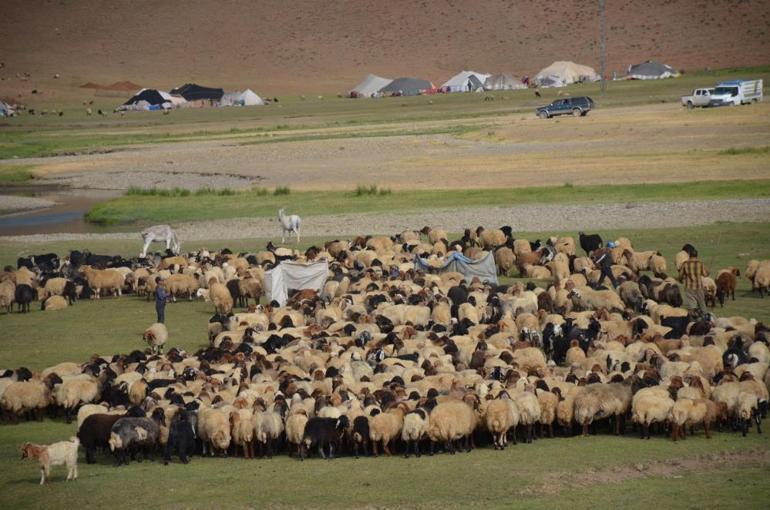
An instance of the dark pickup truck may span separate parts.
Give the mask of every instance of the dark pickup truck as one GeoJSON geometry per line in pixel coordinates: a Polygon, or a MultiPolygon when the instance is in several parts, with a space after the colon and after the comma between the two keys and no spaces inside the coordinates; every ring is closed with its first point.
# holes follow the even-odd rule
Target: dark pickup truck
{"type": "Polygon", "coordinates": [[[583,96],[579,97],[567,98],[558,99],[550,104],[536,109],[536,113],[538,117],[545,119],[560,115],[564,115],[585,116],[595,106],[593,101],[590,97],[583,96]]]}

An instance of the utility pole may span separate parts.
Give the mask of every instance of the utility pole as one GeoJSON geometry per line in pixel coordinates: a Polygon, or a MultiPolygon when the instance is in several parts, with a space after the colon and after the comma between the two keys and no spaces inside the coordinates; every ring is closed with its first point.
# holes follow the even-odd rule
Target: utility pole
{"type": "Polygon", "coordinates": [[[605,0],[599,0],[600,22],[600,76],[601,80],[600,83],[600,91],[603,96],[606,90],[606,44],[605,37],[606,39],[605,28],[605,0]]]}

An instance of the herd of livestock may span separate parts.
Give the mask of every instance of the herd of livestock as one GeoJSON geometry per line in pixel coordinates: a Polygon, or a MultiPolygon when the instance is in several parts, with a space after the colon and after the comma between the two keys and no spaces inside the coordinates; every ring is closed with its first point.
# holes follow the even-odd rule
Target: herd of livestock
{"type": "MultiPolygon", "coordinates": [[[[265,251],[235,254],[227,250],[130,259],[74,251],[62,260],[52,254],[20,259],[0,275],[0,303],[10,311],[13,302],[26,311],[36,299],[47,310],[70,306],[79,299],[132,294],[150,297],[161,280],[171,297],[210,300],[215,314],[203,325],[210,342],[195,353],[173,347],[162,350],[170,333],[156,323],[145,335],[150,348],[122,354],[103,353],[78,362],[65,362],[34,373],[23,367],[0,372],[0,399],[5,421],[61,415],[77,421],[77,437],[90,464],[99,452],[112,453],[119,464],[160,452],[168,462],[174,452],[186,463],[190,455],[271,455],[280,450],[303,459],[314,452],[327,459],[341,453],[359,455],[468,450],[483,442],[503,450],[509,441],[529,443],[544,436],[600,433],[662,435],[678,440],[701,432],[708,438],[713,427],[747,433],[754,424],[758,433],[768,406],[770,328],[750,318],[692,314],[683,308],[678,282],[666,273],[688,258],[683,251],[671,262],[655,251],[637,251],[629,239],[617,239],[611,252],[618,287],[603,286],[589,253],[604,246],[599,236],[560,237],[536,242],[513,238],[510,228],[467,230],[461,238],[450,242],[445,231],[427,228],[390,237],[362,237],[298,251],[269,245],[265,251]],[[309,261],[327,259],[330,277],[322,290],[296,290],[285,305],[262,302],[265,271],[284,260],[309,261]],[[416,254],[436,265],[452,250],[476,260],[492,250],[499,272],[517,271],[539,283],[491,284],[453,272],[415,271],[416,254]]],[[[738,277],[747,277],[760,292],[766,290],[770,261],[751,261],[742,276],[737,268],[725,268],[703,279],[709,306],[733,297],[738,277]]]]}

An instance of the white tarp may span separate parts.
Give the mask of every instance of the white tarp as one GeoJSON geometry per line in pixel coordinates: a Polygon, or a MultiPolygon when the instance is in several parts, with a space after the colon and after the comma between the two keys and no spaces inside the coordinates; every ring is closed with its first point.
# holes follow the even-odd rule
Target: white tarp
{"type": "Polygon", "coordinates": [[[487,78],[491,76],[490,74],[480,73],[472,71],[467,71],[463,70],[445,82],[442,86],[442,88],[450,92],[459,92],[478,91],[483,89],[483,85],[487,78]]]}
{"type": "Polygon", "coordinates": [[[508,74],[497,74],[489,77],[484,81],[484,90],[508,90],[525,89],[528,87],[521,80],[508,74]]]}
{"type": "Polygon", "coordinates": [[[266,296],[268,301],[276,300],[282,307],[288,299],[289,290],[298,290],[313,289],[321,293],[328,277],[329,270],[327,260],[306,264],[287,261],[281,262],[277,267],[265,273],[264,281],[266,296]]]}
{"type": "Polygon", "coordinates": [[[567,61],[557,61],[543,69],[535,76],[534,81],[537,85],[548,87],[559,87],[579,82],[592,81],[598,81],[600,77],[593,68],[567,61]]]}
{"type": "Polygon", "coordinates": [[[250,89],[246,89],[246,90],[242,92],[238,98],[242,106],[264,105],[263,99],[250,89]]]}
{"type": "Polygon", "coordinates": [[[392,80],[388,78],[384,78],[373,74],[368,74],[363,80],[350,91],[352,97],[365,98],[369,98],[378,95],[379,90],[390,84],[392,80]]]}

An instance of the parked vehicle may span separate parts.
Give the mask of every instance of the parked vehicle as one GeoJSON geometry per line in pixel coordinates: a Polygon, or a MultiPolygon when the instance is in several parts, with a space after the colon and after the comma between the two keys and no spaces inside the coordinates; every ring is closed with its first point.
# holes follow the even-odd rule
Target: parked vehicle
{"type": "Polygon", "coordinates": [[[696,107],[705,107],[709,106],[714,88],[697,88],[699,89],[694,89],[691,95],[681,97],[681,103],[689,109],[696,107]]]}
{"type": "Polygon", "coordinates": [[[710,106],[739,105],[760,102],[763,98],[763,80],[734,80],[721,83],[715,88],[711,95],[710,106]]]}
{"type": "Polygon", "coordinates": [[[564,115],[585,116],[595,106],[593,101],[590,97],[583,96],[579,97],[558,99],[550,104],[536,109],[536,113],[538,117],[545,119],[560,115],[564,115]]]}

